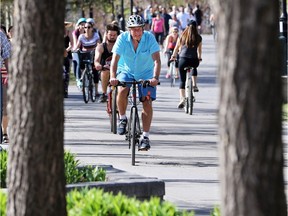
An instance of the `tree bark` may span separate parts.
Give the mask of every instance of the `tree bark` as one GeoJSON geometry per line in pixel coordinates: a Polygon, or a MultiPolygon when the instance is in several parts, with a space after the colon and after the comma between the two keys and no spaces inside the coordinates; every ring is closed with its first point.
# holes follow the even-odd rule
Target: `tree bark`
{"type": "Polygon", "coordinates": [[[221,88],[219,114],[221,157],[221,178],[222,195],[221,216],[228,216],[287,216],[287,209],[284,188],[283,163],[283,146],[281,136],[282,127],[281,122],[282,93],[281,88],[281,72],[280,67],[281,51],[279,46],[278,13],[278,1],[262,0],[218,0],[218,17],[219,67],[221,88]]]}
{"type": "Polygon", "coordinates": [[[65,190],[63,133],[64,129],[63,90],[62,72],[64,45],[63,37],[64,33],[64,25],[65,1],[57,0],[15,0],[14,6],[14,26],[15,34],[12,45],[12,65],[9,80],[8,94],[9,98],[8,107],[8,115],[10,119],[10,138],[8,170],[8,198],[7,215],[52,216],[66,215],[66,207],[65,190]]]}

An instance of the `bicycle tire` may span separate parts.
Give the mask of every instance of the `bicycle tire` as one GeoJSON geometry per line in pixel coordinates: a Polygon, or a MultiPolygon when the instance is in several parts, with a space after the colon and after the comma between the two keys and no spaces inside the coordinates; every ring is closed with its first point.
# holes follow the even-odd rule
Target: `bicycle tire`
{"type": "Polygon", "coordinates": [[[170,64],[169,72],[170,74],[170,83],[171,87],[174,87],[175,81],[175,74],[174,76],[175,70],[174,72],[175,68],[174,67],[175,63],[173,60],[170,64]]]}
{"type": "Polygon", "coordinates": [[[132,120],[131,122],[132,118],[132,109],[131,107],[130,116],[128,122],[128,129],[126,135],[126,139],[128,142],[128,147],[130,150],[131,146],[132,131],[132,120]]]}
{"type": "Polygon", "coordinates": [[[189,115],[192,115],[193,111],[193,101],[194,97],[192,85],[192,81],[190,78],[189,85],[188,99],[189,103],[188,110],[189,115]]]}
{"type": "Polygon", "coordinates": [[[134,167],[135,163],[136,146],[137,142],[137,109],[134,107],[131,108],[131,114],[132,112],[131,117],[132,117],[131,121],[132,129],[131,127],[132,144],[131,142],[132,146],[132,150],[131,154],[132,164],[134,167]]]}
{"type": "Polygon", "coordinates": [[[94,102],[96,101],[96,93],[95,84],[93,79],[93,75],[91,73],[89,76],[89,90],[91,101],[94,102]]]}
{"type": "Polygon", "coordinates": [[[112,92],[112,99],[111,116],[111,132],[114,134],[118,133],[117,132],[117,112],[118,114],[117,109],[117,94],[118,92],[117,87],[115,87],[112,92]]]}
{"type": "Polygon", "coordinates": [[[87,70],[86,68],[83,72],[82,81],[83,87],[82,85],[83,99],[86,104],[87,102],[88,104],[89,98],[89,80],[87,72],[87,70]]]}

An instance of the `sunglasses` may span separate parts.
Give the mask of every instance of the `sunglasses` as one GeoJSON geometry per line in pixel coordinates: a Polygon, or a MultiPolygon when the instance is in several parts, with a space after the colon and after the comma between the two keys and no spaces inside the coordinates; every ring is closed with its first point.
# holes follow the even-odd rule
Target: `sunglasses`
{"type": "Polygon", "coordinates": [[[88,28],[89,29],[92,27],[90,26],[86,27],[88,26],[83,27],[86,29],[88,28]]]}

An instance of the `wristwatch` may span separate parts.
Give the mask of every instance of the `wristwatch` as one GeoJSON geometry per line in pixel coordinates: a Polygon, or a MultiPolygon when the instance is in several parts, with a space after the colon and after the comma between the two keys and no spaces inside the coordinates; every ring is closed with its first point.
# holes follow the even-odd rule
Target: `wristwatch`
{"type": "Polygon", "coordinates": [[[156,78],[154,79],[159,80],[159,76],[155,76],[152,78],[156,78]]]}

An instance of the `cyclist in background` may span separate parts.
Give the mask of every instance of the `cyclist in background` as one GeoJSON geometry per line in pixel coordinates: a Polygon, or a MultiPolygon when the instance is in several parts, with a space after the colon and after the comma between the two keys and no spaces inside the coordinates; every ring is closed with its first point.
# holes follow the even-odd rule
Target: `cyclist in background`
{"type": "MultiPolygon", "coordinates": [[[[7,37],[6,33],[2,32],[2,30],[0,30],[0,51],[1,49],[0,56],[0,67],[2,71],[2,60],[3,60],[5,68],[3,68],[4,71],[9,72],[8,61],[11,55],[11,45],[7,37]]],[[[7,143],[9,142],[7,130],[8,124],[7,105],[7,89],[8,85],[7,80],[7,76],[6,78],[2,77],[2,87],[3,102],[2,106],[3,106],[2,126],[3,138],[2,136],[3,143],[7,143]]]]}
{"type": "MultiPolygon", "coordinates": [[[[72,33],[72,39],[73,37],[72,44],[73,50],[75,50],[79,36],[85,32],[84,28],[86,21],[86,19],[84,18],[79,18],[77,22],[75,28],[75,29],[72,33]]],[[[77,52],[73,52],[72,54],[73,64],[73,69],[75,78],[76,78],[77,85],[80,89],[82,83],[80,82],[81,74],[80,66],[79,57],[77,52]]],[[[81,50],[81,47],[80,48],[81,50]]]]}
{"type": "MultiPolygon", "coordinates": [[[[91,57],[95,58],[94,57],[95,53],[92,51],[95,51],[97,44],[101,43],[99,34],[96,31],[95,32],[93,27],[95,23],[93,19],[92,18],[88,18],[90,19],[87,19],[85,24],[84,27],[84,34],[81,34],[79,37],[75,48],[76,50],[82,47],[81,50],[85,52],[91,52],[91,57]]],[[[95,68],[94,66],[94,62],[92,61],[92,65],[94,84],[95,82],[96,96],[98,93],[98,89],[99,77],[98,72],[95,68]]],[[[80,68],[83,69],[85,68],[84,64],[80,62],[80,68]]]]}
{"type": "Polygon", "coordinates": [[[64,61],[64,65],[63,65],[65,69],[64,72],[63,76],[64,82],[64,98],[68,98],[68,89],[70,77],[70,68],[72,60],[72,55],[71,50],[72,48],[71,41],[68,28],[73,25],[71,24],[73,23],[65,22],[64,25],[65,25],[64,30],[64,43],[65,51],[67,52],[67,56],[65,52],[64,61]]]}
{"type": "Polygon", "coordinates": [[[98,44],[95,52],[95,56],[94,63],[96,70],[101,71],[101,76],[102,94],[99,99],[99,103],[103,103],[107,101],[107,89],[109,82],[110,71],[110,66],[112,58],[112,49],[116,41],[117,37],[120,33],[120,29],[117,25],[109,24],[106,26],[105,35],[105,42],[98,44]]]}
{"type": "MultiPolygon", "coordinates": [[[[168,71],[166,75],[167,80],[172,75],[169,73],[171,60],[170,61],[173,52],[176,45],[177,40],[179,36],[179,31],[177,27],[172,27],[171,32],[167,37],[166,40],[165,52],[167,55],[168,62],[167,60],[168,67],[168,71]]],[[[176,73],[176,77],[174,78],[178,78],[178,71],[179,73],[178,66],[178,61],[176,61],[175,63],[176,73]]]]}
{"type": "MultiPolygon", "coordinates": [[[[143,134],[142,134],[138,148],[140,150],[149,150],[150,146],[149,133],[153,114],[152,101],[156,99],[156,86],[158,83],[160,73],[161,65],[159,46],[153,34],[144,30],[145,23],[141,16],[137,15],[131,15],[127,22],[128,31],[125,32],[119,35],[115,44],[112,50],[113,54],[110,70],[110,83],[113,85],[117,85],[118,81],[130,81],[143,79],[144,80],[150,80],[150,85],[155,87],[142,88],[139,92],[139,98],[143,105],[142,116],[143,134]],[[149,90],[150,96],[148,100],[147,96],[149,90]]],[[[119,87],[119,90],[117,100],[117,104],[120,117],[117,130],[118,134],[123,135],[126,133],[127,119],[126,114],[126,110],[128,102],[127,96],[129,93],[129,87],[119,87]]]]}
{"type": "Polygon", "coordinates": [[[179,62],[180,82],[179,91],[180,97],[180,101],[177,108],[183,108],[185,101],[185,88],[186,76],[187,74],[184,68],[189,67],[193,67],[192,74],[192,78],[193,88],[194,92],[198,92],[197,81],[197,68],[202,60],[201,55],[202,57],[202,37],[198,34],[196,21],[191,20],[188,25],[184,30],[182,34],[178,40],[175,48],[171,57],[171,60],[176,60],[177,55],[179,51],[179,62]]]}

